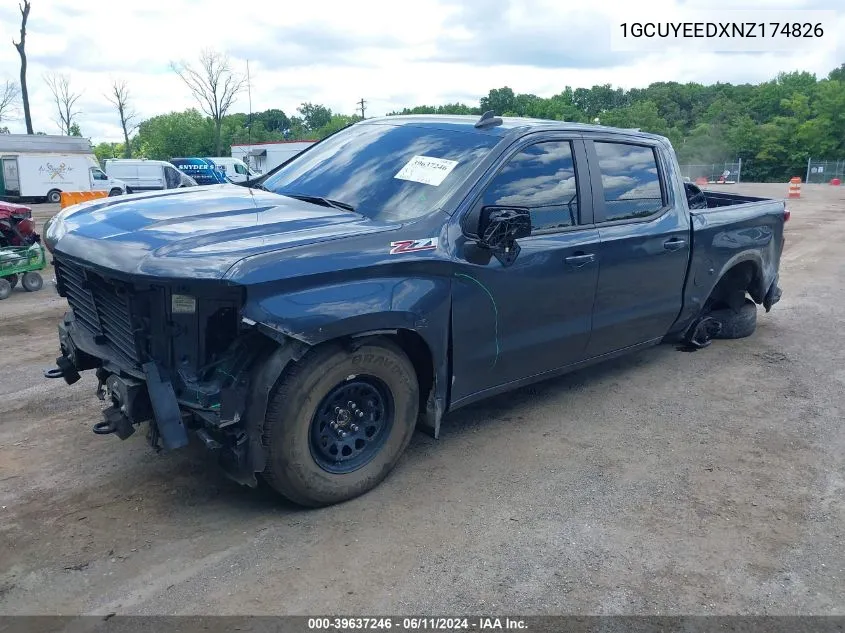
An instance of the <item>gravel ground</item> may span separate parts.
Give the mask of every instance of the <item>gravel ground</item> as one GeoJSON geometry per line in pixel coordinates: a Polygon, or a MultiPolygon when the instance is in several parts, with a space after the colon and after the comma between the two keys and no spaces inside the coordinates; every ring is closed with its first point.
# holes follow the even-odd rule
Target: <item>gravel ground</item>
{"type": "MultiPolygon", "coordinates": [[[[782,267],[783,299],[747,340],[718,342],[694,354],[660,347],[490,400],[447,416],[438,442],[418,433],[395,472],[377,490],[351,502],[321,510],[302,510],[281,502],[267,491],[242,488],[226,479],[199,446],[161,457],[149,451],[140,432],[125,442],[90,432],[100,413],[92,375],[71,387],[40,377],[57,356],[56,323],[65,307],[50,287],[32,295],[17,290],[0,309],[0,614],[308,614],[312,613],[733,614],[845,614],[845,428],[842,424],[845,356],[841,333],[845,268],[845,187],[804,186],[802,199],[789,202],[792,213],[782,267]]],[[[782,197],[787,185],[739,185],[737,192],[782,197]]],[[[56,210],[45,204],[35,209],[41,221],[56,210]]]]}

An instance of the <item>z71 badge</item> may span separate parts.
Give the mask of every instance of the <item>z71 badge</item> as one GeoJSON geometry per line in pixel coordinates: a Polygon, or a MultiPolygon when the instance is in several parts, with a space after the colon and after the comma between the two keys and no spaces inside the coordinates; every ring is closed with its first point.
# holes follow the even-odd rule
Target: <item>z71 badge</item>
{"type": "Polygon", "coordinates": [[[406,240],[391,242],[390,246],[391,246],[390,254],[398,254],[423,251],[434,250],[438,247],[438,238],[436,237],[418,240],[406,240]]]}

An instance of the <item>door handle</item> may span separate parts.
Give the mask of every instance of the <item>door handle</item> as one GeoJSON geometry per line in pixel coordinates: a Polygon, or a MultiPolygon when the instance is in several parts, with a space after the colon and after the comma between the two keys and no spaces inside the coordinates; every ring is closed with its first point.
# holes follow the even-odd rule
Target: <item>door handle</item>
{"type": "Polygon", "coordinates": [[[579,267],[591,262],[595,261],[595,255],[592,253],[577,253],[577,254],[566,257],[565,260],[566,263],[572,266],[579,267]]]}
{"type": "Polygon", "coordinates": [[[673,251],[678,250],[682,248],[686,245],[686,240],[681,239],[677,238],[671,238],[663,243],[665,250],[673,251]]]}

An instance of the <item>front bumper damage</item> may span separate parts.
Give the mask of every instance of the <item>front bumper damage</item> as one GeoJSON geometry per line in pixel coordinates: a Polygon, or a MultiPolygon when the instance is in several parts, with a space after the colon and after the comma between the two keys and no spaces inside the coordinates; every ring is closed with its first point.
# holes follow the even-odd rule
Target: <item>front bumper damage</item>
{"type": "Polygon", "coordinates": [[[293,339],[266,336],[258,323],[239,319],[243,299],[239,289],[219,286],[193,287],[144,286],[136,282],[107,279],[92,271],[60,261],[57,267],[57,291],[68,299],[70,308],[57,328],[61,355],[45,376],[73,384],[80,379],[80,372],[95,371],[98,381],[95,395],[104,403],[103,419],[92,426],[94,433],[128,439],[142,425],[146,425],[148,442],[157,450],[176,450],[188,444],[191,432],[218,455],[220,464],[231,478],[247,485],[256,485],[255,473],[264,470],[264,450],[260,440],[268,400],[273,385],[289,363],[299,358],[308,346],[293,339]],[[193,297],[193,311],[178,313],[176,297],[183,303],[186,296],[193,297]]]}
{"type": "Polygon", "coordinates": [[[63,378],[69,385],[77,382],[82,371],[95,370],[98,381],[96,395],[104,404],[102,420],[93,425],[93,432],[102,435],[114,434],[122,440],[131,437],[141,425],[147,425],[147,440],[155,450],[176,450],[188,444],[191,432],[209,449],[215,452],[225,473],[237,482],[251,486],[256,486],[255,473],[263,471],[266,458],[261,440],[264,420],[272,388],[289,363],[297,361],[308,346],[293,339],[282,344],[269,339],[258,331],[246,331],[232,345],[213,372],[204,376],[204,380],[186,380],[184,375],[170,370],[153,361],[144,362],[140,371],[117,365],[107,349],[78,324],[70,310],[59,325],[58,332],[62,355],[57,358],[56,367],[44,372],[47,378],[63,378]]]}

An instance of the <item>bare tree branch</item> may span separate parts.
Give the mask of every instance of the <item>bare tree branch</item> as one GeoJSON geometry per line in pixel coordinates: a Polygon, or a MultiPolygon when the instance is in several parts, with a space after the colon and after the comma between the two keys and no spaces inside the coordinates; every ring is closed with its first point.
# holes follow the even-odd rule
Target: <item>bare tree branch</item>
{"type": "Polygon", "coordinates": [[[19,54],[21,62],[20,65],[20,86],[26,126],[27,134],[34,134],[30,111],[28,91],[26,79],[27,65],[27,60],[25,50],[26,30],[26,26],[30,10],[30,0],[24,0],[23,5],[18,5],[22,16],[19,42],[12,42],[19,54]]]}
{"type": "Polygon", "coordinates": [[[244,88],[246,81],[243,76],[233,73],[227,56],[215,51],[207,49],[201,52],[198,69],[185,62],[171,63],[171,68],[184,82],[198,103],[203,112],[213,120],[215,127],[215,147],[216,155],[220,155],[222,120],[233,104],[237,96],[244,88]]]}
{"type": "Polygon", "coordinates": [[[53,95],[54,100],[59,118],[55,122],[59,125],[61,133],[65,135],[70,135],[72,126],[74,125],[76,116],[81,112],[74,109],[76,101],[81,97],[81,93],[76,93],[71,91],[69,78],[65,75],[60,73],[51,73],[45,74],[44,78],[53,95]]]}
{"type": "Polygon", "coordinates": [[[9,118],[10,114],[16,111],[16,102],[20,94],[20,90],[17,84],[12,81],[6,80],[5,85],[0,90],[0,123],[5,118],[9,118]]]}
{"type": "Polygon", "coordinates": [[[131,149],[129,136],[138,127],[137,120],[137,114],[133,107],[129,104],[130,94],[125,80],[116,80],[112,82],[112,90],[111,95],[106,96],[107,100],[115,106],[118,111],[125,140],[124,149],[124,158],[131,158],[131,149]]]}

